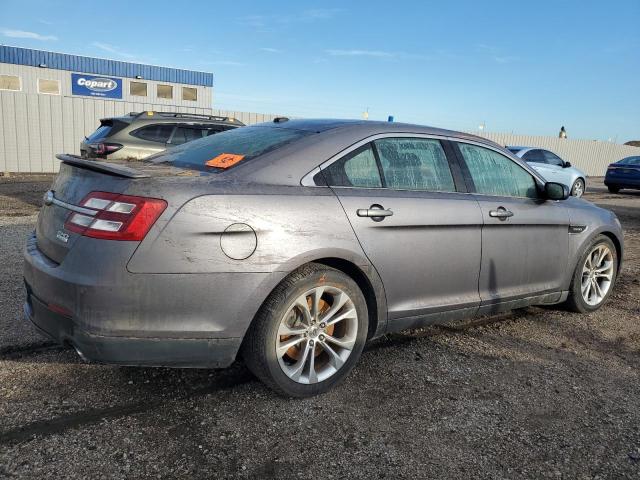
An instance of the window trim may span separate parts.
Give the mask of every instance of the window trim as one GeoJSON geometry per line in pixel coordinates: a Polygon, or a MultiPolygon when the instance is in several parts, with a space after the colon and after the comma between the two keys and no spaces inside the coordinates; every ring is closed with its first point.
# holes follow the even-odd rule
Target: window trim
{"type": "Polygon", "coordinates": [[[18,75],[8,74],[2,73],[4,74],[0,74],[0,75],[10,77],[14,77],[18,78],[19,88],[18,90],[2,88],[0,88],[1,91],[20,92],[24,91],[23,90],[22,76],[18,75]]]}
{"type": "MultiPolygon", "coordinates": [[[[452,140],[457,141],[458,139],[441,135],[411,132],[387,132],[371,135],[352,144],[329,158],[303,176],[300,182],[302,186],[327,188],[329,185],[319,185],[314,181],[314,177],[323,170],[350,153],[368,143],[372,143],[378,166],[383,184],[383,187],[374,187],[378,190],[407,191],[415,192],[438,193],[446,194],[467,193],[466,184],[462,183],[462,178],[456,170],[459,166],[455,163],[457,159],[448,148],[447,142],[452,140]],[[433,192],[425,190],[404,190],[388,188],[382,172],[378,154],[374,141],[387,138],[416,138],[437,140],[440,141],[449,165],[456,189],[454,192],[433,192]]],[[[337,188],[363,189],[363,187],[334,187],[337,188]]]]}
{"type": "Polygon", "coordinates": [[[496,198],[504,198],[536,201],[545,200],[540,194],[544,187],[545,182],[540,175],[521,158],[516,156],[510,152],[510,156],[500,149],[485,143],[453,137],[447,137],[452,142],[455,152],[466,182],[468,190],[468,194],[496,198]],[[522,168],[534,178],[538,194],[538,198],[498,195],[494,195],[487,193],[477,192],[473,181],[461,151],[457,144],[464,143],[488,149],[500,154],[522,168]]]}

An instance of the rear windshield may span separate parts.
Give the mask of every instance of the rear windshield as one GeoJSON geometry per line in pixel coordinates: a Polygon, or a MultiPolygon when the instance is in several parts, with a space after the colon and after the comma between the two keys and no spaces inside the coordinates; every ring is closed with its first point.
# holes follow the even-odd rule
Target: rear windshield
{"type": "Polygon", "coordinates": [[[101,125],[97,130],[87,137],[87,140],[92,141],[94,141],[102,139],[106,137],[110,134],[112,128],[112,124],[108,124],[104,123],[106,124],[101,125]]]}
{"type": "Polygon", "coordinates": [[[147,158],[147,160],[157,163],[169,162],[176,166],[205,171],[217,172],[222,171],[236,164],[244,163],[264,154],[287,145],[314,132],[285,128],[262,126],[251,126],[232,129],[194,141],[147,158]]]}

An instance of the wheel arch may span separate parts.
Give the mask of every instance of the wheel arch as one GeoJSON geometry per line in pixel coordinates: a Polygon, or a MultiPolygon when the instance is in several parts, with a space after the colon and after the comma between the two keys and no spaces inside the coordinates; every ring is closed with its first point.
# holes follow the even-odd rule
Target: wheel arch
{"type": "Polygon", "coordinates": [[[599,233],[609,238],[613,243],[616,250],[617,265],[616,268],[616,277],[619,273],[622,263],[622,254],[623,256],[622,248],[622,244],[620,240],[613,232],[607,231],[603,231],[599,233]]]}
{"type": "Polygon", "coordinates": [[[347,260],[336,257],[327,257],[317,259],[313,262],[331,267],[344,273],[354,280],[362,291],[366,301],[367,305],[369,321],[367,340],[381,335],[386,327],[386,301],[381,281],[377,278],[372,282],[370,275],[375,272],[375,277],[377,277],[377,273],[373,267],[368,268],[369,274],[365,273],[362,268],[347,260]],[[375,281],[377,288],[373,285],[375,281]]]}

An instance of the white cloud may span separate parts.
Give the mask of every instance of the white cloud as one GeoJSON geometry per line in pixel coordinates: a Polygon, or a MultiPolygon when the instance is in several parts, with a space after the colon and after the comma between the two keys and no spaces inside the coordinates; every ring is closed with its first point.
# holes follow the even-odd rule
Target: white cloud
{"type": "Polygon", "coordinates": [[[493,59],[496,63],[499,63],[504,64],[513,62],[518,60],[518,57],[512,56],[494,56],[493,59]]]}
{"type": "Polygon", "coordinates": [[[265,52],[277,54],[275,53],[282,53],[282,50],[274,48],[267,47],[263,47],[259,49],[265,52]]]}
{"type": "Polygon", "coordinates": [[[507,64],[519,60],[519,57],[510,55],[504,55],[501,50],[497,47],[490,45],[480,43],[475,45],[477,51],[481,53],[489,56],[494,62],[502,64],[507,64]]]}
{"type": "Polygon", "coordinates": [[[263,28],[273,24],[282,24],[311,23],[317,21],[332,19],[336,14],[340,13],[343,9],[335,8],[329,8],[327,9],[312,9],[292,14],[249,15],[238,19],[238,23],[251,27],[258,28],[263,28]]]}
{"type": "Polygon", "coordinates": [[[98,42],[92,42],[91,45],[108,53],[121,57],[125,58],[130,59],[136,58],[136,55],[126,52],[122,51],[117,47],[109,44],[98,42]]]}
{"type": "Polygon", "coordinates": [[[55,41],[59,39],[56,36],[50,35],[44,35],[34,32],[18,30],[10,29],[0,29],[3,36],[12,38],[16,38],[31,39],[43,41],[55,41]]]}
{"type": "Polygon", "coordinates": [[[399,51],[369,50],[365,49],[330,49],[324,51],[327,55],[339,57],[365,57],[394,60],[426,60],[436,58],[438,55],[428,54],[421,54],[399,51]]]}
{"type": "Polygon", "coordinates": [[[391,52],[376,50],[366,50],[352,49],[348,50],[338,49],[331,49],[326,51],[326,53],[332,56],[364,56],[369,57],[392,58],[397,57],[399,54],[391,52]]]}
{"type": "Polygon", "coordinates": [[[207,65],[211,65],[230,66],[246,66],[246,64],[241,62],[228,60],[221,60],[219,61],[205,61],[201,62],[202,64],[207,65]]]}

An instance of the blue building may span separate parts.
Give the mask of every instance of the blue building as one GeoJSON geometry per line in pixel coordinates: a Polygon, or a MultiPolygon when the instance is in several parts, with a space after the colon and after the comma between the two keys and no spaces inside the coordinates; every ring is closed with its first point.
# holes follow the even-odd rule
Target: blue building
{"type": "Polygon", "coordinates": [[[0,172],[56,172],[60,163],[54,156],[58,153],[78,153],[81,140],[96,129],[100,118],[123,115],[133,111],[155,110],[187,113],[212,114],[213,88],[213,74],[209,73],[52,52],[0,45],[0,172]]]}

